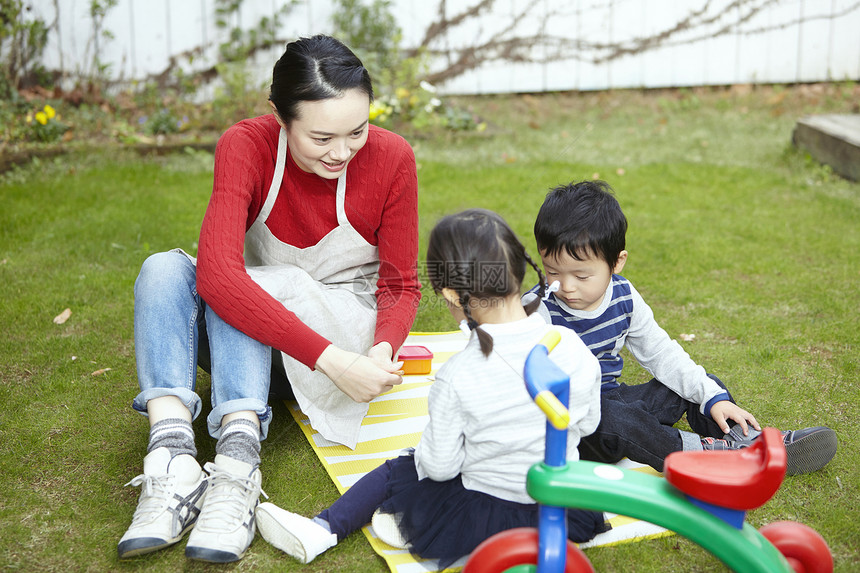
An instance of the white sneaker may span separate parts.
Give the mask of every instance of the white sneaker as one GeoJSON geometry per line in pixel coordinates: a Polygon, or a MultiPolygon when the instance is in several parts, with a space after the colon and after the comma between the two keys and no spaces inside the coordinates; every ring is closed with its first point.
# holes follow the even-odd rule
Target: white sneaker
{"type": "Polygon", "coordinates": [[[408,549],[410,545],[403,536],[399,527],[399,521],[395,515],[376,510],[372,516],[371,525],[377,537],[385,543],[395,548],[402,549],[408,549]]]}
{"type": "Polygon", "coordinates": [[[204,467],[208,473],[209,488],[206,499],[197,522],[189,538],[185,551],[187,557],[210,562],[225,563],[236,561],[242,558],[254,537],[255,531],[254,511],[261,495],[261,471],[244,462],[220,454],[215,456],[215,461],[207,463],[204,467]]]}
{"type": "Polygon", "coordinates": [[[260,533],[265,540],[275,547],[306,564],[311,562],[315,558],[329,548],[337,545],[337,536],[330,532],[326,528],[310,519],[287,511],[271,503],[266,502],[259,505],[256,511],[256,518],[260,533]]]}
{"type": "Polygon", "coordinates": [[[193,527],[205,497],[207,486],[204,473],[197,462],[191,455],[183,454],[171,458],[170,451],[165,447],[160,447],[147,454],[144,459],[144,473],[135,477],[125,485],[142,486],[139,500],[130,526],[118,543],[118,555],[120,559],[151,552],[175,544],[193,527]]]}

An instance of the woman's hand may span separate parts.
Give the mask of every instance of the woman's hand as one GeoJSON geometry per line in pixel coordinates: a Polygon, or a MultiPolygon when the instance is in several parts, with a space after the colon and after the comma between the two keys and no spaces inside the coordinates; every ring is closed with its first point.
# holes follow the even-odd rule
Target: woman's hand
{"type": "Polygon", "coordinates": [[[390,343],[383,341],[372,347],[368,352],[368,357],[385,370],[394,373],[401,374],[402,362],[393,362],[393,350],[390,343]]]}
{"type": "Polygon", "coordinates": [[[344,350],[332,344],[325,349],[317,361],[315,368],[330,378],[337,387],[356,402],[368,402],[402,382],[402,377],[399,373],[399,365],[391,361],[391,346],[387,343],[380,343],[372,348],[366,356],[344,350]],[[388,346],[387,353],[385,349],[382,345],[388,346]]]}
{"type": "Polygon", "coordinates": [[[741,427],[745,436],[748,435],[748,426],[750,425],[757,430],[761,430],[759,424],[752,414],[728,400],[721,400],[712,405],[710,415],[719,426],[724,433],[728,433],[730,429],[729,427],[728,420],[732,420],[738,423],[741,427]]]}

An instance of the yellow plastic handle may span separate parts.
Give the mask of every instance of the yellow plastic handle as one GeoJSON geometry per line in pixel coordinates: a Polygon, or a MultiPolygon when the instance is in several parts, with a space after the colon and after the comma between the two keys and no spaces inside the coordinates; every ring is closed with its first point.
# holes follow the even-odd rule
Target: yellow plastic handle
{"type": "Polygon", "coordinates": [[[538,393],[535,397],[535,402],[544,413],[550,423],[557,429],[562,430],[567,428],[570,422],[570,417],[568,409],[563,405],[553,393],[548,390],[545,390],[538,393]]]}
{"type": "Polygon", "coordinates": [[[554,349],[561,340],[561,336],[558,331],[553,329],[547,332],[541,339],[538,343],[545,346],[550,353],[554,349]]]}

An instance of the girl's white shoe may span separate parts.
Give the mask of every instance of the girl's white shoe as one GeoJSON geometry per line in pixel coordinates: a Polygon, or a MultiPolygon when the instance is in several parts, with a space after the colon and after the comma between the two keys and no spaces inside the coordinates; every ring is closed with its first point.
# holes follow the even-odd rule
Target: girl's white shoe
{"type": "Polygon", "coordinates": [[[257,529],[265,540],[275,547],[306,564],[311,562],[315,558],[329,548],[337,544],[337,536],[329,531],[324,527],[310,519],[287,511],[271,503],[266,502],[258,505],[256,509],[256,521],[257,529]]]}
{"type": "Polygon", "coordinates": [[[404,538],[401,533],[399,527],[399,521],[395,515],[382,512],[378,510],[373,513],[371,524],[376,535],[383,542],[395,548],[402,549],[406,549],[411,546],[404,538]]]}

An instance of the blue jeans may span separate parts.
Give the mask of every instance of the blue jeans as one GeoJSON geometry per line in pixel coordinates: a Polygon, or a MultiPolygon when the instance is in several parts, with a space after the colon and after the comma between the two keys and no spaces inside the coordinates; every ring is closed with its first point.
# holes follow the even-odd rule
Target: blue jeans
{"type": "MultiPolygon", "coordinates": [[[[722,438],[723,432],[711,417],[700,413],[698,404],[686,400],[656,379],[643,384],[629,385],[622,384],[618,387],[601,393],[601,419],[595,432],[581,439],[578,449],[581,459],[606,463],[615,463],[626,457],[634,461],[648,465],[661,472],[665,457],[675,451],[683,451],[683,440],[678,429],[673,427],[685,414],[692,431],[699,435],[722,438]]],[[[707,375],[725,390],[725,385],[715,376],[707,375]]]]}
{"type": "Polygon", "coordinates": [[[211,373],[211,411],[207,419],[209,434],[216,439],[220,436],[221,420],[224,415],[240,411],[254,411],[260,420],[262,440],[266,437],[272,410],[267,404],[271,372],[272,352],[269,347],[251,338],[225,322],[202,300],[196,289],[196,267],[179,251],[153,254],[143,264],[134,287],[135,304],[134,327],[136,360],[140,392],[134,399],[132,408],[146,415],[148,401],[162,396],[174,396],[180,399],[196,420],[201,411],[201,399],[195,392],[198,362],[211,373]]]}

